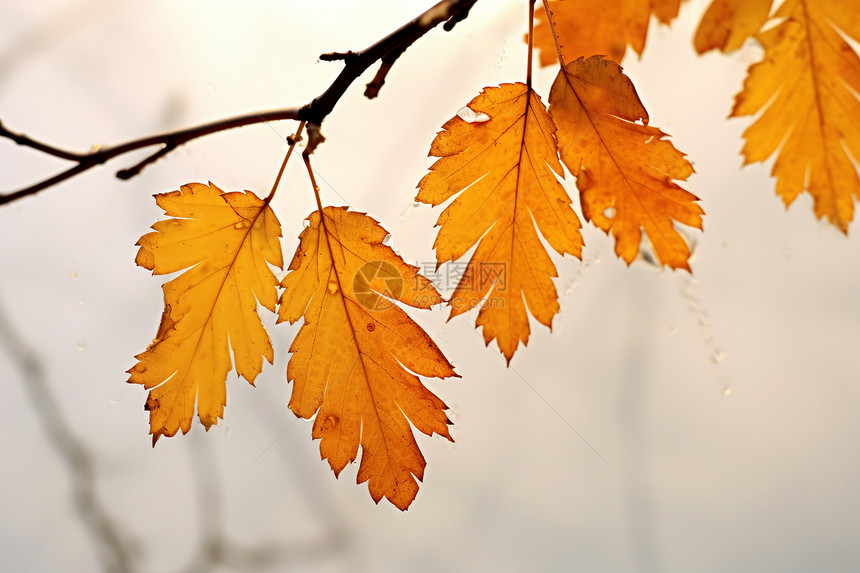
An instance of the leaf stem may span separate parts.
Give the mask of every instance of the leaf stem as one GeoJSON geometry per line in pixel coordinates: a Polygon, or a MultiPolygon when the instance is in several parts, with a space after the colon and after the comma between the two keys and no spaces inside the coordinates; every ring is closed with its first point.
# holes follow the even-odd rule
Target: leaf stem
{"type": "Polygon", "coordinates": [[[279,185],[287,164],[296,145],[302,138],[301,136],[306,122],[301,121],[295,134],[288,137],[289,148],[278,172],[272,188],[265,200],[265,204],[269,204],[273,198],[279,185]]]}
{"type": "Polygon", "coordinates": [[[309,155],[303,154],[303,158],[309,175],[321,219],[322,219],[323,215],[323,208],[319,192],[319,187],[315,179],[312,167],[310,163],[310,159],[309,155]]]}
{"type": "Polygon", "coordinates": [[[528,55],[527,66],[526,85],[531,91],[532,83],[533,55],[533,43],[534,21],[535,0],[529,0],[529,13],[528,22],[529,26],[528,31],[528,55]]]}
{"type": "Polygon", "coordinates": [[[552,11],[549,6],[549,0],[542,0],[543,4],[554,41],[560,66],[563,70],[567,62],[564,59],[555,28],[555,24],[552,11]]]}

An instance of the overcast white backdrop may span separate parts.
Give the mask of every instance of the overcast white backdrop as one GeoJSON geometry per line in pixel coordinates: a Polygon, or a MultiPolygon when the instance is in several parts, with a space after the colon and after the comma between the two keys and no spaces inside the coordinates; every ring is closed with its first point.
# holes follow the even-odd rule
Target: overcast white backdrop
{"type": "MultiPolygon", "coordinates": [[[[429,465],[420,493],[408,512],[372,502],[353,465],[336,481],[310,438],[311,425],[288,412],[287,349],[297,329],[263,314],[274,340],[275,358],[252,387],[231,374],[224,422],[206,433],[200,428],[150,447],[144,389],[125,383],[125,372],[155,334],[162,307],[161,280],[134,265],[135,242],[161,214],[151,197],[191,181],[212,181],[225,190],[269,190],[293,123],[254,126],[196,141],[123,183],[112,174],[135,160],[124,158],[0,210],[0,312],[37,354],[69,424],[95,455],[97,492],[108,513],[136,543],[135,564],[140,571],[179,571],[193,559],[208,514],[219,500],[227,537],[243,545],[271,542],[287,553],[267,570],[349,571],[806,572],[860,571],[860,375],[860,244],[856,222],[848,239],[814,217],[806,194],[787,211],[774,193],[768,165],[740,168],[741,134],[748,120],[725,120],[748,65],[761,55],[752,43],[736,54],[695,57],[690,39],[707,2],[690,0],[671,29],[653,23],[644,56],[623,62],[652,118],[695,163],[687,188],[700,196],[707,214],[691,276],[635,262],[629,269],[612,255],[612,241],[586,225],[584,261],[557,258],[562,309],[550,332],[536,323],[530,342],[507,367],[494,345],[485,349],[472,314],[447,323],[444,309],[412,314],[440,345],[463,378],[428,384],[450,406],[455,442],[417,437],[429,465]]],[[[147,2],[88,0],[7,0],[0,7],[0,118],[8,128],[78,151],[244,112],[303,104],[320,93],[340,70],[340,64],[316,61],[320,53],[362,49],[430,6],[432,0],[363,1],[164,0],[147,2]]],[[[324,202],[367,212],[393,234],[392,246],[410,263],[433,261],[434,209],[412,204],[416,184],[431,163],[426,153],[438,128],[485,86],[525,79],[526,1],[482,1],[452,33],[433,30],[398,61],[377,101],[360,95],[373,70],[349,91],[323,126],[327,142],[314,155],[324,202]]],[[[75,509],[68,472],[47,441],[13,356],[0,347],[0,571],[97,571],[96,550],[75,509]]],[[[304,218],[316,207],[299,162],[291,166],[273,205],[283,225],[285,256],[293,253],[304,218]]],[[[0,140],[0,190],[11,190],[64,168],[64,163],[0,140]]],[[[541,70],[534,83],[546,100],[554,72],[541,70]]]]}

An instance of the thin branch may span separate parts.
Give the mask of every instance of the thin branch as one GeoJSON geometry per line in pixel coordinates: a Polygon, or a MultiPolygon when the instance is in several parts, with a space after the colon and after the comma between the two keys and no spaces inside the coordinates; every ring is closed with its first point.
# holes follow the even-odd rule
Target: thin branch
{"type": "MultiPolygon", "coordinates": [[[[9,131],[0,122],[0,137],[10,139],[16,143],[55,157],[77,163],[73,167],[22,189],[0,196],[0,205],[12,202],[58,184],[96,166],[133,151],[158,145],[157,150],[133,166],[116,172],[117,177],[126,180],[136,176],[147,166],[170,153],[178,147],[195,139],[235,128],[267,122],[286,120],[306,121],[310,126],[319,125],[331,112],[352,83],[377,61],[382,61],[387,68],[381,77],[383,81],[388,70],[408,47],[440,23],[445,23],[444,29],[449,30],[465,18],[477,0],[442,0],[421,15],[362,51],[325,54],[319,58],[325,61],[343,61],[344,68],[324,92],[304,106],[252,113],[228,118],[197,126],[141,138],[117,145],[93,150],[87,153],[73,153],[35,140],[25,135],[9,131]]],[[[372,96],[379,92],[377,87],[372,96]]]]}
{"type": "Polygon", "coordinates": [[[158,145],[159,149],[133,166],[119,171],[116,177],[126,180],[136,175],[145,167],[185,143],[204,136],[239,127],[265,122],[299,118],[299,109],[294,108],[242,115],[176,131],[163,133],[134,140],[116,146],[99,148],[85,154],[73,154],[36,141],[24,135],[11,132],[0,124],[0,137],[6,137],[21,145],[32,148],[57,157],[69,156],[64,158],[78,162],[74,166],[51,177],[23,189],[4,195],[0,195],[0,205],[12,202],[58,184],[76,175],[124,154],[141,149],[158,145]]]}
{"type": "Polygon", "coordinates": [[[270,204],[277,190],[286,167],[291,156],[297,144],[302,138],[302,132],[305,126],[305,122],[300,122],[295,134],[291,135],[287,139],[289,146],[287,153],[281,165],[271,190],[265,200],[266,205],[270,204]]]}
{"type": "Polygon", "coordinates": [[[456,25],[458,23],[466,19],[477,0],[471,0],[470,2],[466,2],[462,7],[447,20],[443,26],[443,29],[447,32],[452,30],[456,25]]]}
{"type": "MultiPolygon", "coordinates": [[[[366,86],[364,95],[369,99],[373,99],[377,97],[381,88],[384,84],[390,70],[398,59],[419,37],[406,38],[404,42],[384,56],[380,60],[380,66],[375,76],[366,86]]],[[[457,23],[466,19],[472,7],[477,0],[469,0],[462,5],[457,12],[453,14],[445,22],[443,29],[446,31],[451,31],[457,23]]]]}
{"type": "Polygon", "coordinates": [[[85,158],[86,154],[82,154],[66,151],[38,141],[21,134],[17,134],[7,130],[4,125],[0,121],[0,136],[13,140],[16,144],[28,147],[59,158],[71,161],[80,161],[85,158]]]}
{"type": "Polygon", "coordinates": [[[373,99],[377,97],[384,83],[388,73],[396,61],[408,46],[405,46],[397,51],[392,52],[382,59],[379,67],[373,79],[366,86],[364,95],[369,99],[373,99]]]}

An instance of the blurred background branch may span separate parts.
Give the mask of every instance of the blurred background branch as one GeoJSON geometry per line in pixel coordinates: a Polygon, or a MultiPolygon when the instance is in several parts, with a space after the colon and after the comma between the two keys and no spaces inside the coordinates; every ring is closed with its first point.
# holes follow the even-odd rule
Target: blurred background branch
{"type": "MultiPolygon", "coordinates": [[[[77,437],[48,381],[45,364],[34,347],[24,340],[9,318],[0,295],[0,346],[17,368],[32,409],[54,452],[62,461],[68,472],[75,509],[92,542],[104,573],[135,573],[146,569],[139,563],[146,550],[122,523],[112,516],[98,493],[96,453],[77,437]]],[[[180,573],[208,573],[225,567],[238,571],[254,571],[280,567],[299,567],[333,558],[344,553],[350,547],[349,534],[331,521],[325,533],[317,540],[310,542],[272,542],[246,546],[231,540],[226,532],[222,509],[224,496],[219,481],[219,471],[207,436],[197,433],[190,436],[188,451],[196,488],[200,530],[198,548],[193,559],[180,573]]]]}
{"type": "Polygon", "coordinates": [[[0,297],[0,345],[19,371],[21,383],[30,401],[30,405],[54,452],[63,462],[68,472],[74,505],[84,526],[91,538],[104,571],[111,573],[128,573],[134,571],[135,543],[119,523],[109,515],[97,492],[95,463],[93,453],[75,434],[49,384],[44,363],[34,348],[24,340],[10,320],[3,305],[4,301],[0,297]]]}

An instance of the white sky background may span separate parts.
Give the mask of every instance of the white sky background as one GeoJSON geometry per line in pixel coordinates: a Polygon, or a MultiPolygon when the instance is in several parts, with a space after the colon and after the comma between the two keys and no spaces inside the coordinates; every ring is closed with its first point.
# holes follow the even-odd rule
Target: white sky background
{"type": "MultiPolygon", "coordinates": [[[[624,62],[652,118],[692,160],[697,172],[685,187],[700,196],[707,215],[691,277],[636,263],[630,269],[612,255],[612,241],[586,225],[584,262],[557,258],[562,309],[551,333],[536,323],[528,349],[520,349],[508,369],[494,346],[485,349],[472,314],[447,323],[444,309],[413,315],[441,346],[463,379],[427,383],[451,408],[455,443],[417,436],[429,466],[417,499],[405,514],[384,501],[376,507],[351,466],[336,481],[310,438],[311,425],[287,411],[286,352],[298,326],[271,326],[276,358],[252,387],[231,374],[224,422],[206,433],[198,426],[151,449],[143,388],[126,384],[125,372],[155,334],[162,307],[161,281],[134,265],[135,241],[162,215],[150,196],[192,181],[212,181],[225,190],[268,191],[295,124],[262,125],[197,140],[127,183],[112,176],[135,159],[123,158],[0,210],[0,310],[39,355],[65,415],[96,457],[98,493],[108,512],[138,544],[141,571],[178,571],[194,557],[201,527],[199,468],[213,456],[218,480],[201,484],[219,491],[227,536],[238,543],[283,542],[294,556],[336,534],[343,542],[320,555],[272,567],[278,571],[492,571],[663,572],[856,571],[860,566],[860,430],[857,349],[860,338],[860,246],[856,222],[848,239],[815,218],[807,194],[786,212],[763,165],[739,169],[744,120],[725,120],[748,65],[760,55],[753,45],[734,55],[695,56],[690,39],[707,2],[690,0],[671,30],[653,23],[644,58],[624,62]]],[[[78,151],[244,112],[302,104],[320,93],[340,70],[340,64],[316,62],[322,52],[362,49],[430,6],[430,0],[324,2],[178,0],[151,2],[8,0],[0,8],[0,119],[11,129],[78,151]]],[[[482,1],[453,33],[431,32],[398,61],[377,101],[360,95],[374,70],[355,84],[323,126],[328,140],[314,157],[325,202],[367,212],[393,234],[393,245],[408,262],[431,261],[436,209],[412,206],[415,186],[430,164],[426,150],[439,127],[485,86],[525,79],[525,1],[482,1]]],[[[95,571],[97,554],[73,507],[68,473],[46,441],[12,359],[0,350],[0,571],[95,571]]],[[[273,206],[283,225],[285,258],[293,254],[303,220],[316,206],[299,161],[291,165],[273,206]]],[[[61,169],[65,164],[0,140],[0,190],[13,189],[61,169]]],[[[546,100],[554,71],[537,71],[535,86],[546,100]]]]}

